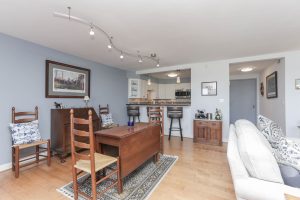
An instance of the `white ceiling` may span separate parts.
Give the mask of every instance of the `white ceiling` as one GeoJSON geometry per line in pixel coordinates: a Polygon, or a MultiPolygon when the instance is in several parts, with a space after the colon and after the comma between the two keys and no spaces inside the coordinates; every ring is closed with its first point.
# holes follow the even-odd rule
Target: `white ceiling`
{"type": "Polygon", "coordinates": [[[269,60],[252,61],[248,62],[236,63],[230,64],[230,75],[251,74],[258,73],[262,71],[268,67],[278,64],[279,60],[280,59],[271,59],[269,60]],[[249,67],[253,68],[253,71],[249,72],[241,72],[241,68],[246,68],[244,67],[249,67]]]}
{"type": "Polygon", "coordinates": [[[123,49],[134,53],[138,50],[142,53],[149,54],[155,52],[160,56],[161,66],[167,66],[221,59],[226,59],[298,49],[300,48],[300,0],[250,0],[246,1],[236,0],[141,0],[91,0],[87,1],[79,0],[0,0],[0,32],[39,44],[101,63],[127,70],[139,70],[156,67],[152,62],[146,62],[139,64],[136,60],[128,58],[121,62],[118,55],[114,51],[109,52],[106,47],[107,41],[101,34],[96,32],[96,38],[92,41],[88,34],[89,30],[86,26],[55,17],[51,14],[55,11],[62,12],[67,12],[66,6],[72,6],[72,15],[90,20],[114,36],[116,45],[123,49]]]}
{"type": "Polygon", "coordinates": [[[147,74],[145,74],[157,79],[177,79],[173,77],[173,78],[168,76],[168,74],[172,72],[177,74],[182,78],[191,78],[191,71],[190,69],[188,70],[172,71],[162,72],[147,74]]]}

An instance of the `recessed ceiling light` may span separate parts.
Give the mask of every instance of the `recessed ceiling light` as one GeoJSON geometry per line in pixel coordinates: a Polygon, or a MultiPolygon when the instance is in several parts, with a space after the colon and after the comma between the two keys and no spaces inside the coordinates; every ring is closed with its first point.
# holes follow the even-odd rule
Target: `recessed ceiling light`
{"type": "Polygon", "coordinates": [[[170,74],[169,72],[168,77],[173,77],[171,78],[177,77],[178,74],[173,72],[171,73],[170,74]]]}
{"type": "Polygon", "coordinates": [[[243,67],[245,68],[241,68],[240,71],[244,72],[248,72],[253,71],[254,67],[243,67]]]}

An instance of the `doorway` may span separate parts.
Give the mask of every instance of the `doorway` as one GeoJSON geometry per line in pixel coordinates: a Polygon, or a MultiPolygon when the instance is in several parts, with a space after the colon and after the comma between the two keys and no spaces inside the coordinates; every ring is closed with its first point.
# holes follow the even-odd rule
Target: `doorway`
{"type": "Polygon", "coordinates": [[[256,124],[257,106],[257,79],[239,79],[237,80],[231,80],[230,83],[230,123],[235,123],[236,120],[241,119],[246,119],[256,124]]]}

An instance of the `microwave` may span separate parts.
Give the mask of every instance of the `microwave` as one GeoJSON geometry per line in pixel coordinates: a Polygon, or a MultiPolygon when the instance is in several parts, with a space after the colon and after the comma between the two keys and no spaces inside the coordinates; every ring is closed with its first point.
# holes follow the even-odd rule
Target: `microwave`
{"type": "Polygon", "coordinates": [[[191,97],[191,90],[176,90],[175,93],[175,98],[178,99],[190,99],[191,97]]]}

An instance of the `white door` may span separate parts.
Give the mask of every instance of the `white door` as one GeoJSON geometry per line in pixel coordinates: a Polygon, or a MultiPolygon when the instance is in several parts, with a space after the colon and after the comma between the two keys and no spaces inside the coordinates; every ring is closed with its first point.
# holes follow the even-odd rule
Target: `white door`
{"type": "Polygon", "coordinates": [[[244,79],[240,80],[231,80],[230,83],[230,123],[234,123],[236,120],[241,119],[246,119],[256,124],[257,106],[257,80],[255,79],[244,79]]]}

